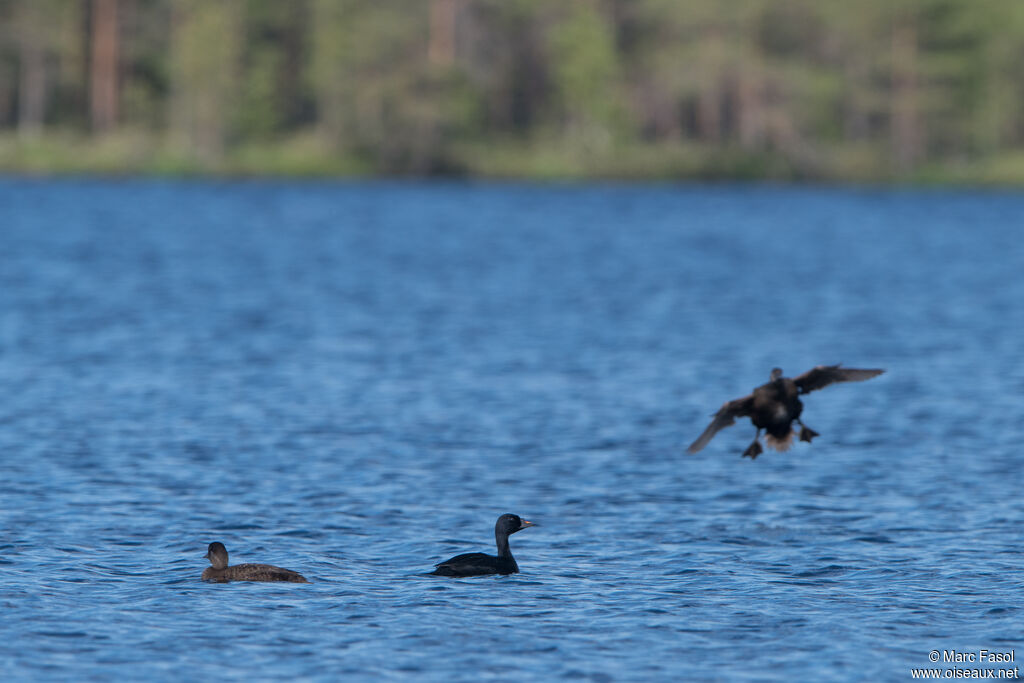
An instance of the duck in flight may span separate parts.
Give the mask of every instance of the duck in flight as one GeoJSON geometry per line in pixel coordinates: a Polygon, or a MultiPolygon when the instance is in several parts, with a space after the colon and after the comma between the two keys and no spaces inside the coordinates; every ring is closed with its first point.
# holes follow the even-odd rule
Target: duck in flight
{"type": "Polygon", "coordinates": [[[208,551],[205,557],[210,560],[212,566],[204,570],[200,579],[207,581],[223,582],[234,581],[257,581],[270,582],[274,581],[304,583],[309,583],[302,575],[294,571],[266,564],[244,564],[232,566],[228,566],[228,553],[224,545],[219,542],[214,542],[208,545],[208,551]]]}
{"type": "Polygon", "coordinates": [[[771,370],[770,381],[756,388],[750,395],[727,402],[717,411],[711,423],[697,439],[687,449],[689,453],[695,453],[703,449],[718,431],[733,424],[737,417],[749,417],[757,430],[756,438],[743,453],[744,457],[756,458],[763,450],[759,440],[763,429],[766,433],[765,440],[768,446],[780,451],[787,450],[792,443],[793,435],[792,422],[796,421],[800,426],[799,440],[809,442],[819,434],[806,426],[800,419],[803,405],[798,396],[838,382],[863,381],[884,373],[883,369],[865,369],[843,368],[838,365],[818,366],[794,378],[783,377],[781,368],[771,370]]]}
{"type": "Polygon", "coordinates": [[[495,527],[495,536],[498,552],[497,557],[483,553],[469,553],[456,556],[435,565],[436,569],[430,574],[434,575],[460,577],[497,574],[508,575],[519,571],[517,564],[511,553],[508,540],[509,535],[536,524],[523,519],[514,514],[503,514],[497,520],[495,527]]]}

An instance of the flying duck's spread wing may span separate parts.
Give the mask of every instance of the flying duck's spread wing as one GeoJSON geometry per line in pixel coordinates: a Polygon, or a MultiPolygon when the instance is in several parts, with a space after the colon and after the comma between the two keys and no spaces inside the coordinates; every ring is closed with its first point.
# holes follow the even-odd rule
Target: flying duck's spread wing
{"type": "Polygon", "coordinates": [[[715,415],[711,423],[697,439],[686,449],[690,453],[695,453],[703,449],[718,431],[733,424],[736,417],[750,416],[752,410],[754,396],[752,394],[745,397],[726,402],[715,415]]]}
{"type": "Polygon", "coordinates": [[[792,379],[801,393],[807,393],[820,389],[833,383],[855,381],[863,381],[884,373],[884,369],[866,369],[842,368],[839,364],[830,366],[818,366],[792,379]]]}

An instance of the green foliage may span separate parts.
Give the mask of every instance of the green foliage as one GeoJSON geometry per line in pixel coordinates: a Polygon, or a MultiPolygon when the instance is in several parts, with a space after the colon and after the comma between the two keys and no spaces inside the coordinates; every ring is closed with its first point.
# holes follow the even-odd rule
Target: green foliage
{"type": "Polygon", "coordinates": [[[572,3],[566,17],[552,28],[551,35],[554,79],[563,116],[571,134],[579,137],[584,144],[606,145],[619,105],[617,95],[619,80],[619,64],[615,49],[613,28],[594,2],[580,1],[572,3]]]}
{"type": "Polygon", "coordinates": [[[483,175],[557,177],[742,177],[1023,182],[1024,145],[1024,5],[1016,0],[866,0],[856,3],[780,0],[253,0],[119,0],[118,129],[95,139],[89,125],[91,40],[88,1],[0,0],[0,170],[334,174],[474,173],[483,175]]]}
{"type": "Polygon", "coordinates": [[[205,163],[214,163],[223,157],[232,105],[237,94],[241,40],[239,23],[241,6],[239,0],[176,0],[171,43],[172,61],[172,108],[173,130],[180,135],[198,159],[205,163]]]}

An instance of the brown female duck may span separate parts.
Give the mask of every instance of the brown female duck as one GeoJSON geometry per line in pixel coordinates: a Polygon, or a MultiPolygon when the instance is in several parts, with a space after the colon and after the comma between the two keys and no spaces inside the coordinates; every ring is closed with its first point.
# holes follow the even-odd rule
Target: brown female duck
{"type": "Polygon", "coordinates": [[[260,581],[269,582],[274,581],[304,583],[309,583],[302,575],[294,571],[266,564],[244,564],[232,566],[228,566],[228,553],[224,545],[219,542],[214,542],[208,545],[208,551],[205,557],[209,559],[212,566],[207,568],[202,574],[201,579],[205,581],[225,582],[230,581],[260,581]]]}

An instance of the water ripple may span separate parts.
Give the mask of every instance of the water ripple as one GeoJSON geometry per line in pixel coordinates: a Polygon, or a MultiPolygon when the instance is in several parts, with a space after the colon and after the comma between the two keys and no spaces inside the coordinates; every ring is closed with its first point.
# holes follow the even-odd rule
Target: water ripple
{"type": "Polygon", "coordinates": [[[1017,341],[1024,326],[1024,247],[1005,217],[1024,214],[1024,199],[1017,194],[732,187],[505,186],[384,183],[165,182],[1,179],[3,255],[0,272],[0,453],[6,454],[0,490],[0,660],[8,679],[206,678],[416,680],[902,680],[935,649],[1020,645],[1019,568],[1023,559],[1019,403],[1024,374],[1017,341]],[[777,364],[791,372],[836,361],[889,368],[882,378],[809,396],[804,418],[822,437],[752,461],[740,457],[754,430],[738,422],[696,456],[683,453],[717,405],[750,390],[777,364]],[[493,550],[493,518],[508,510],[541,523],[511,539],[522,574],[447,581],[426,573],[454,553],[493,550]],[[203,584],[206,544],[224,541],[234,562],[266,562],[301,570],[312,584],[203,584]]]}

